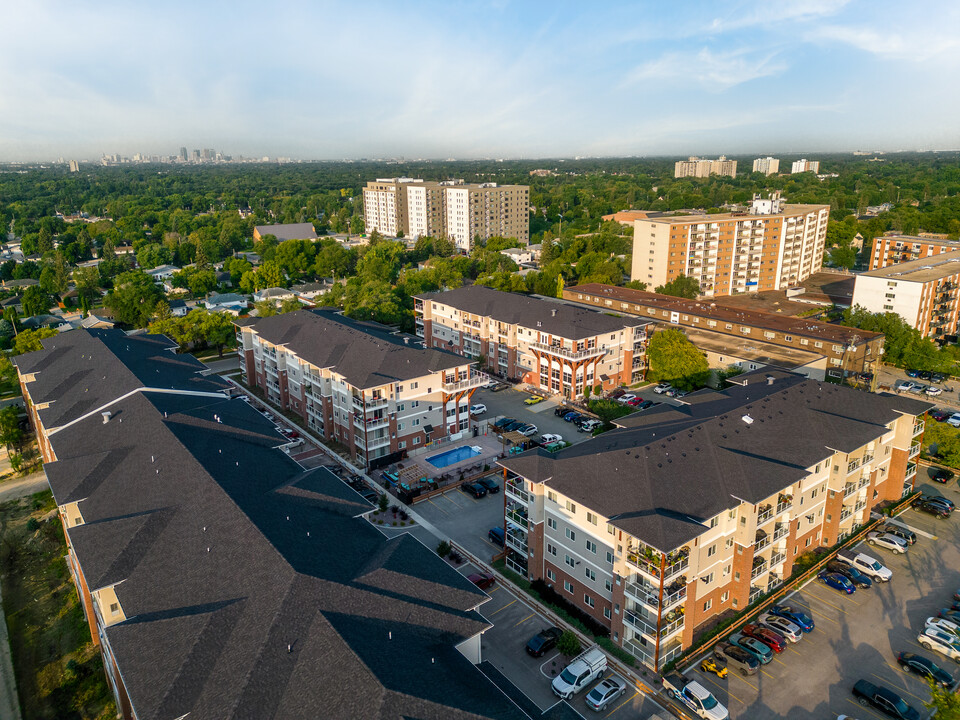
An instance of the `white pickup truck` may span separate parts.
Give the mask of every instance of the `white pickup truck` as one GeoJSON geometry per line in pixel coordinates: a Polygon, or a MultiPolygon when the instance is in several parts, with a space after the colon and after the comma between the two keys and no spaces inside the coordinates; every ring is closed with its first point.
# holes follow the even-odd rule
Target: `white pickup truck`
{"type": "Polygon", "coordinates": [[[552,682],[552,689],[555,695],[563,699],[568,699],[600,677],[607,668],[607,657],[598,647],[594,646],[577,656],[552,682]]]}
{"type": "Polygon", "coordinates": [[[845,550],[838,553],[837,560],[855,568],[869,577],[878,582],[888,582],[892,577],[892,571],[887,568],[874,558],[863,553],[845,550]]]}

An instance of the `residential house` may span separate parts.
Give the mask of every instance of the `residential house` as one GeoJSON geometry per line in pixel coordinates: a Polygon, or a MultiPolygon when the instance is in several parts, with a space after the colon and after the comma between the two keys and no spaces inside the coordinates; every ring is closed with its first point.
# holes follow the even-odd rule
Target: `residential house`
{"type": "Polygon", "coordinates": [[[183,299],[169,299],[167,302],[172,315],[176,317],[183,317],[187,315],[191,309],[183,299]]]}
{"type": "Polygon", "coordinates": [[[317,298],[329,292],[335,285],[329,282],[307,282],[294,285],[291,288],[298,300],[309,305],[314,305],[317,298]]]}
{"type": "Polygon", "coordinates": [[[230,312],[236,315],[246,311],[249,305],[249,302],[246,296],[233,293],[211,293],[204,301],[204,306],[207,310],[215,312],[224,311],[230,312]]]}
{"type": "Polygon", "coordinates": [[[253,296],[254,302],[260,302],[265,300],[269,300],[278,304],[284,300],[288,299],[292,299],[296,297],[294,292],[285,288],[274,287],[272,288],[267,288],[256,291],[253,296]]]}

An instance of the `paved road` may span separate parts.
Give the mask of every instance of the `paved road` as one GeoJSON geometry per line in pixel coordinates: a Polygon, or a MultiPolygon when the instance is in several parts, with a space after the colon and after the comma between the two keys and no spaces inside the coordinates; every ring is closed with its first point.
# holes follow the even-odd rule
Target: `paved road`
{"type": "MultiPolygon", "coordinates": [[[[935,386],[942,389],[943,393],[939,396],[931,397],[922,394],[906,393],[901,394],[928,401],[937,407],[948,408],[960,412],[960,382],[953,380],[948,380],[935,386]]],[[[903,380],[910,380],[928,386],[930,382],[908,377],[904,371],[898,368],[884,366],[880,371],[878,377],[878,390],[880,385],[889,386],[892,392],[896,392],[895,387],[897,383],[903,380]]]]}
{"type": "MultiPolygon", "coordinates": [[[[49,485],[44,471],[40,471],[19,479],[11,480],[0,483],[0,502],[28,496],[41,491],[48,489],[49,485]]],[[[1,713],[0,717],[4,717],[1,713]]]]}
{"type": "Polygon", "coordinates": [[[204,364],[215,373],[220,374],[227,372],[231,372],[239,370],[239,358],[234,352],[227,355],[226,353],[223,359],[216,359],[204,361],[204,364]]]}

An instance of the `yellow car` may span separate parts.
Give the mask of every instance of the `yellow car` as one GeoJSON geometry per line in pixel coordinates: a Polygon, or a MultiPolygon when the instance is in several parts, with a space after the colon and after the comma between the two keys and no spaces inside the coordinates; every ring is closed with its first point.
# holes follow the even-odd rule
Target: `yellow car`
{"type": "Polygon", "coordinates": [[[527,405],[533,405],[541,402],[545,399],[540,396],[530,396],[523,402],[527,405]]]}

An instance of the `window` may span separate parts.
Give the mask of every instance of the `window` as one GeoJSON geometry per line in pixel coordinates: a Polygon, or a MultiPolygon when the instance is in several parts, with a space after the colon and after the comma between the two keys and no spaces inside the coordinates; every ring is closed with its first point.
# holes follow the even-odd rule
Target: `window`
{"type": "Polygon", "coordinates": [[[572,541],[576,541],[576,533],[575,531],[570,529],[571,528],[565,528],[565,534],[566,538],[572,541]]]}
{"type": "Polygon", "coordinates": [[[547,526],[552,529],[555,530],[557,529],[557,523],[555,519],[553,518],[547,518],[547,526]]]}
{"type": "Polygon", "coordinates": [[[595,542],[588,540],[587,539],[586,544],[586,549],[595,554],[597,553],[597,546],[595,542]]]}
{"type": "Polygon", "coordinates": [[[565,555],[565,564],[569,566],[570,567],[575,567],[575,559],[568,555],[565,555]]]}
{"type": "Polygon", "coordinates": [[[711,557],[715,554],[717,549],[716,544],[713,544],[708,548],[707,553],[707,557],[711,557]]]}
{"type": "Polygon", "coordinates": [[[734,542],[732,538],[727,538],[725,542],[725,545],[727,549],[729,549],[733,547],[734,542]]]}
{"type": "Polygon", "coordinates": [[[398,431],[402,431],[403,429],[403,424],[402,422],[398,422],[397,425],[397,429],[398,431]]]}
{"type": "Polygon", "coordinates": [[[586,594],[584,596],[584,603],[590,607],[593,608],[595,607],[594,601],[592,597],[586,594]]]}
{"type": "Polygon", "coordinates": [[[592,524],[596,526],[598,524],[598,520],[597,515],[594,514],[590,512],[587,512],[587,521],[592,524]]]}
{"type": "Polygon", "coordinates": [[[547,551],[549,555],[556,556],[557,554],[557,548],[551,544],[547,543],[547,551]]]}
{"type": "Polygon", "coordinates": [[[609,619],[607,620],[611,619],[611,614],[610,609],[609,607],[605,607],[604,606],[603,611],[604,618],[609,619]]]}
{"type": "Polygon", "coordinates": [[[119,607],[118,603],[111,603],[110,606],[110,610],[111,614],[118,614],[119,612],[119,607]]]}
{"type": "Polygon", "coordinates": [[[732,565],[727,564],[723,569],[722,573],[723,577],[727,577],[730,573],[732,569],[732,565]]]}
{"type": "Polygon", "coordinates": [[[604,581],[604,586],[606,591],[608,592],[612,592],[612,586],[613,588],[611,581],[608,579],[604,581]]]}
{"type": "Polygon", "coordinates": [[[724,591],[721,595],[721,602],[725,602],[728,600],[729,596],[729,591],[724,591]]]}
{"type": "Polygon", "coordinates": [[[406,448],[406,441],[400,441],[398,444],[398,449],[402,449],[401,450],[406,448]]]}
{"type": "Polygon", "coordinates": [[[554,571],[550,569],[547,569],[546,573],[548,580],[553,581],[557,580],[554,571]]]}
{"type": "Polygon", "coordinates": [[[555,503],[558,501],[558,497],[556,493],[551,491],[548,491],[547,495],[549,500],[555,503]]]}
{"type": "Polygon", "coordinates": [[[420,426],[420,419],[418,418],[416,419],[414,419],[412,423],[413,426],[416,427],[420,426]]]}
{"type": "Polygon", "coordinates": [[[413,445],[419,445],[421,440],[422,439],[418,436],[417,436],[413,438],[413,445]]]}
{"type": "Polygon", "coordinates": [[[710,520],[710,527],[713,528],[717,527],[719,523],[719,518],[715,517],[710,520]]]}
{"type": "Polygon", "coordinates": [[[572,594],[574,593],[574,588],[573,584],[568,581],[564,580],[564,590],[569,593],[572,594]]]}
{"type": "Polygon", "coordinates": [[[606,559],[607,563],[613,564],[614,562],[614,556],[612,552],[610,551],[606,551],[606,559]]]}
{"type": "Polygon", "coordinates": [[[708,600],[704,603],[703,607],[703,611],[705,612],[710,610],[712,606],[712,600],[708,600]]]}
{"type": "Polygon", "coordinates": [[[575,504],[567,500],[565,503],[565,507],[567,511],[573,514],[576,514],[577,509],[575,504]]]}
{"type": "Polygon", "coordinates": [[[712,572],[702,578],[706,585],[708,585],[712,583],[714,579],[714,573],[712,572]]]}
{"type": "Polygon", "coordinates": [[[584,573],[586,578],[592,581],[596,581],[596,576],[594,571],[593,570],[589,568],[585,568],[585,569],[584,573]]]}
{"type": "Polygon", "coordinates": [[[614,527],[610,524],[608,522],[607,526],[607,530],[608,534],[613,535],[615,535],[615,531],[614,527]]]}

